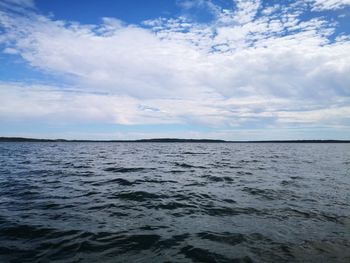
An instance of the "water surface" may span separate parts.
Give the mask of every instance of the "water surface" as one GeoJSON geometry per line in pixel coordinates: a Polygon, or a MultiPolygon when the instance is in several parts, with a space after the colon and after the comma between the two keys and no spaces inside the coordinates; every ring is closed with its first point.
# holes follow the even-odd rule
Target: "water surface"
{"type": "Polygon", "coordinates": [[[20,143],[0,143],[0,262],[233,262],[350,262],[350,144],[307,144],[269,143],[265,144],[193,143],[48,143],[24,142],[20,143]]]}

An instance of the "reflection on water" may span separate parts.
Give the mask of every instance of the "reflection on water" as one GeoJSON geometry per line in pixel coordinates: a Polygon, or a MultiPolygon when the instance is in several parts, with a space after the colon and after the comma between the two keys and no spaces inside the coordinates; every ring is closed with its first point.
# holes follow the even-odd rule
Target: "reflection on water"
{"type": "Polygon", "coordinates": [[[159,262],[350,262],[350,144],[261,144],[195,143],[0,143],[0,262],[159,262]]]}

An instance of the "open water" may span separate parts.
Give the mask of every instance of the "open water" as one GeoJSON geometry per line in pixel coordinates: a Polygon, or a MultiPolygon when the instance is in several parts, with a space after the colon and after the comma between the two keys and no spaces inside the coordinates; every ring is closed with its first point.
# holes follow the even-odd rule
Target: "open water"
{"type": "Polygon", "coordinates": [[[350,144],[226,143],[82,143],[64,142],[58,143],[16,142],[12,143],[0,143],[0,262],[350,262],[350,144]]]}

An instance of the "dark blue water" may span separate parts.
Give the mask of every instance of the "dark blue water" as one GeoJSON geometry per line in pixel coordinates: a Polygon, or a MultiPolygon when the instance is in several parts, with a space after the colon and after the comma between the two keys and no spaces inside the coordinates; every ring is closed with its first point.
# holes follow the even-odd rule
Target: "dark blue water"
{"type": "Polygon", "coordinates": [[[0,143],[0,262],[350,262],[350,144],[306,144],[146,143],[0,143]]]}

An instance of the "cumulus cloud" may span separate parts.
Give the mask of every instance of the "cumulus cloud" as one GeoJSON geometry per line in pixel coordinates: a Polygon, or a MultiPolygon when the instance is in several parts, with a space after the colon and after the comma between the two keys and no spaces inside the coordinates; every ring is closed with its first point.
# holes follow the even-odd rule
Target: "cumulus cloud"
{"type": "MultiPolygon", "coordinates": [[[[210,2],[210,6],[215,14],[215,19],[207,23],[198,23],[186,17],[160,18],[146,21],[141,25],[129,25],[115,18],[102,18],[101,23],[96,25],[87,25],[76,22],[56,20],[38,13],[34,10],[20,13],[4,8],[0,13],[0,25],[4,32],[0,37],[5,53],[20,56],[32,66],[48,73],[57,74],[72,81],[75,89],[73,93],[59,87],[33,85],[28,87],[23,83],[2,83],[0,88],[1,94],[0,116],[9,116],[38,118],[84,119],[123,124],[198,124],[224,129],[242,127],[281,127],[286,124],[321,125],[337,125],[348,122],[350,86],[350,41],[346,35],[334,39],[336,24],[322,17],[303,20],[301,16],[308,6],[298,0],[293,4],[267,6],[258,0],[245,1],[235,1],[231,9],[224,9],[210,2]]],[[[320,1],[312,1],[315,9],[335,9],[345,5],[346,1],[320,1]]],[[[183,1],[184,8],[193,8],[193,4],[183,1]]]]}

